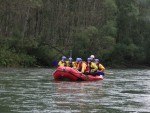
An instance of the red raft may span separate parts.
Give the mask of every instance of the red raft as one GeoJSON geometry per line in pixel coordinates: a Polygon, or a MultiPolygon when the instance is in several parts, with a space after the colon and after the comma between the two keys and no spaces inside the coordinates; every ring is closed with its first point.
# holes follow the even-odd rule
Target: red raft
{"type": "Polygon", "coordinates": [[[69,67],[58,67],[53,74],[54,78],[54,79],[58,80],[62,80],[77,81],[90,81],[103,80],[104,79],[103,75],[97,75],[95,76],[91,75],[87,75],[83,74],[77,70],[74,69],[69,67]]]}

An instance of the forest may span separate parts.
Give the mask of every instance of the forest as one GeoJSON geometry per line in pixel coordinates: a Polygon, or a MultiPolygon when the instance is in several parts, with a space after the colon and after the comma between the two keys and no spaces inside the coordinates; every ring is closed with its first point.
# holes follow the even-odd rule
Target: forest
{"type": "Polygon", "coordinates": [[[99,58],[104,66],[114,67],[118,67],[123,66],[123,67],[138,66],[150,66],[150,8],[150,0],[0,0],[0,67],[17,67],[52,66],[52,61],[59,61],[63,55],[70,58],[70,51],[72,52],[72,56],[75,61],[75,57],[80,57],[85,60],[92,54],[99,58]]]}

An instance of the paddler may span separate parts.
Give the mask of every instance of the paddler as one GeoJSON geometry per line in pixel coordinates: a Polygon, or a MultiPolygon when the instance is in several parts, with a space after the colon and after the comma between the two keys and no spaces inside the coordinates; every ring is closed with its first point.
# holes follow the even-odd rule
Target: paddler
{"type": "Polygon", "coordinates": [[[66,57],[64,56],[61,57],[63,58],[59,61],[58,66],[63,66],[61,67],[67,66],[66,59],[66,57]]]}

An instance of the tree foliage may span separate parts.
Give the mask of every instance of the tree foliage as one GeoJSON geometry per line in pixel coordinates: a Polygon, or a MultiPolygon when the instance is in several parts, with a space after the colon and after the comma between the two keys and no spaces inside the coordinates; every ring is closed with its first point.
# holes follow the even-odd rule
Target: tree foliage
{"type": "Polygon", "coordinates": [[[128,63],[137,64],[146,64],[150,65],[150,60],[149,62],[150,54],[149,50],[150,46],[149,32],[150,30],[150,4],[149,0],[11,0],[0,0],[0,48],[1,46],[0,53],[1,53],[0,60],[1,58],[0,65],[5,66],[19,66],[21,65],[26,66],[39,65],[50,66],[53,60],[59,60],[62,55],[70,56],[69,52],[72,50],[74,58],[79,57],[85,59],[91,55],[91,54],[95,54],[97,58],[101,58],[104,63],[111,65],[112,63],[117,64],[124,64],[128,63]]]}

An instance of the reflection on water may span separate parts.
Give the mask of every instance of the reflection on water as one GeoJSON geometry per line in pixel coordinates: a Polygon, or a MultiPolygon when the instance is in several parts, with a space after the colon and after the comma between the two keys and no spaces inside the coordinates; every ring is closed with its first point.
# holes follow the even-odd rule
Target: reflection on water
{"type": "Polygon", "coordinates": [[[51,75],[54,70],[50,69],[0,69],[0,112],[3,113],[45,113],[104,113],[124,113],[128,112],[133,113],[146,113],[150,112],[150,70],[146,69],[142,70],[137,69],[115,70],[107,70],[110,72],[115,74],[106,75],[104,81],[81,82],[77,82],[57,81],[53,80],[53,76],[51,75]]]}
{"type": "Polygon", "coordinates": [[[57,92],[52,95],[54,96],[52,96],[55,102],[56,110],[59,109],[64,109],[64,108],[70,111],[71,112],[86,112],[89,107],[95,106],[96,103],[99,103],[99,97],[102,97],[104,94],[102,87],[102,81],[98,83],[99,82],[60,82],[56,81],[55,83],[54,81],[54,86],[56,91],[57,92]]]}

